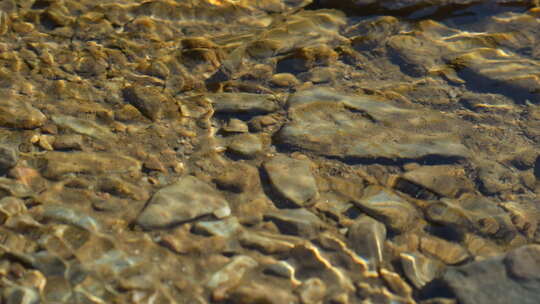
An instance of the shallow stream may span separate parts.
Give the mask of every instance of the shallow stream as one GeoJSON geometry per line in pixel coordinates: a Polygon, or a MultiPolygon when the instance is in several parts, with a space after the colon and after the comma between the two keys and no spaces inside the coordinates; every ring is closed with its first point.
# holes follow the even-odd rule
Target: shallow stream
{"type": "Polygon", "coordinates": [[[540,7],[537,1],[492,0],[0,0],[0,303],[215,303],[330,304],[367,303],[478,304],[540,303],[540,7]]]}

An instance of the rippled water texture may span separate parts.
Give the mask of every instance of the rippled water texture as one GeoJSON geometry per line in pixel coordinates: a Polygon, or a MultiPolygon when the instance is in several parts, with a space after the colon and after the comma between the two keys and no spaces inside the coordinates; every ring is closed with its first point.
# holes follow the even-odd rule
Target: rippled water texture
{"type": "Polygon", "coordinates": [[[397,303],[455,304],[540,303],[540,155],[540,9],[537,1],[497,0],[63,0],[1,0],[0,5],[0,303],[145,303],[302,304],[397,303]]]}

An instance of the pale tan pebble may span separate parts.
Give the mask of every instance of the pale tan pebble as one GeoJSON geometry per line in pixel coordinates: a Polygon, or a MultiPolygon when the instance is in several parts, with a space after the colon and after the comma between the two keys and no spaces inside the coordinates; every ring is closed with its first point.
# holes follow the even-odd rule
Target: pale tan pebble
{"type": "Polygon", "coordinates": [[[125,133],[126,132],[128,127],[124,124],[116,121],[112,123],[112,131],[115,132],[125,133]]]}
{"type": "Polygon", "coordinates": [[[53,65],[55,62],[53,55],[47,50],[44,50],[40,57],[42,61],[49,65],[53,65]]]}
{"type": "Polygon", "coordinates": [[[299,84],[300,83],[298,79],[292,74],[288,73],[277,73],[279,74],[274,74],[271,78],[271,83],[277,86],[284,87],[295,86],[299,84]]]}
{"type": "Polygon", "coordinates": [[[385,282],[391,290],[400,296],[407,298],[410,298],[412,295],[412,289],[398,274],[385,269],[380,269],[380,273],[385,282]]]}
{"type": "Polygon", "coordinates": [[[179,135],[182,136],[191,138],[196,137],[197,133],[191,130],[190,130],[183,128],[179,130],[178,131],[179,135]]]}
{"type": "Polygon", "coordinates": [[[38,143],[40,138],[38,134],[35,134],[31,136],[29,140],[29,141],[31,144],[35,144],[38,143]]]}
{"type": "Polygon", "coordinates": [[[67,86],[66,85],[66,81],[62,79],[60,80],[54,81],[52,87],[55,93],[60,94],[64,92],[67,86]]]}
{"type": "Polygon", "coordinates": [[[39,146],[45,150],[51,151],[54,150],[52,144],[54,144],[55,138],[54,136],[50,135],[40,135],[39,138],[39,146]]]}
{"type": "Polygon", "coordinates": [[[249,132],[249,128],[247,124],[243,121],[239,119],[233,118],[232,118],[223,126],[223,130],[227,132],[234,133],[245,133],[249,132]]]}
{"type": "Polygon", "coordinates": [[[222,153],[226,151],[228,149],[224,146],[220,145],[215,145],[213,148],[214,152],[218,153],[222,153]]]}
{"type": "Polygon", "coordinates": [[[306,90],[313,87],[315,85],[310,81],[309,81],[302,83],[297,89],[298,91],[305,90],[306,90]]]}
{"type": "Polygon", "coordinates": [[[127,126],[126,130],[128,134],[132,135],[136,134],[139,130],[139,128],[132,126],[127,126]]]}
{"type": "MultiPolygon", "coordinates": [[[[19,57],[17,57],[13,59],[12,66],[12,71],[15,72],[21,72],[26,66],[25,62],[19,57]]],[[[22,93],[26,93],[25,89],[26,85],[26,84],[30,84],[28,82],[24,82],[21,84],[21,89],[22,93]]],[[[33,91],[29,93],[34,93],[33,91]]],[[[27,94],[30,95],[32,94],[27,94]]]]}
{"type": "Polygon", "coordinates": [[[309,157],[302,153],[298,152],[294,152],[291,154],[291,158],[297,159],[300,160],[309,160],[309,157]]]}
{"type": "Polygon", "coordinates": [[[185,169],[185,166],[183,162],[178,162],[174,164],[173,169],[175,173],[183,173],[185,169]]]}
{"type": "Polygon", "coordinates": [[[34,85],[32,83],[24,81],[20,83],[21,92],[27,95],[32,96],[36,93],[34,85]]]}

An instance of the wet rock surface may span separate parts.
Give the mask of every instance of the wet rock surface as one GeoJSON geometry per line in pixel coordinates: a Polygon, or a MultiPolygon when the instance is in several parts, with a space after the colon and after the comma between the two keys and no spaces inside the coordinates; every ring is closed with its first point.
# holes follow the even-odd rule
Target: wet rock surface
{"type": "Polygon", "coordinates": [[[427,0],[400,1],[250,0],[20,1],[0,1],[0,303],[343,303],[537,303],[539,291],[540,194],[540,55],[538,39],[540,10],[537,1],[427,0]]]}
{"type": "Polygon", "coordinates": [[[484,261],[476,262],[463,266],[449,269],[447,273],[443,276],[443,280],[456,294],[459,301],[463,303],[508,303],[513,302],[530,303],[534,303],[538,301],[538,291],[540,287],[538,280],[539,255],[540,247],[537,245],[530,245],[521,247],[510,252],[506,256],[488,259],[484,261]],[[487,293],[479,291],[485,288],[488,288],[493,292],[487,293]]]}
{"type": "Polygon", "coordinates": [[[309,161],[293,159],[288,157],[278,156],[264,163],[264,168],[272,187],[277,193],[283,199],[295,206],[303,206],[309,203],[309,201],[317,197],[318,193],[317,185],[315,179],[312,174],[309,161]]]}
{"type": "Polygon", "coordinates": [[[323,155],[351,159],[359,159],[363,160],[382,159],[396,160],[403,159],[418,159],[434,156],[450,158],[463,158],[468,156],[469,152],[458,140],[453,138],[451,129],[447,132],[434,132],[435,126],[442,129],[447,122],[437,113],[426,113],[427,119],[419,120],[416,111],[398,108],[382,100],[378,100],[368,96],[346,96],[321,88],[292,94],[289,101],[289,115],[291,122],[285,125],[278,135],[279,143],[319,153],[323,155]],[[412,128],[416,130],[415,135],[405,131],[412,128]],[[426,130],[425,134],[420,133],[422,129],[426,130]]]}
{"type": "Polygon", "coordinates": [[[202,216],[212,214],[219,218],[227,217],[230,213],[230,208],[227,201],[215,190],[208,184],[192,176],[185,176],[175,183],[157,191],[153,196],[146,207],[139,216],[137,220],[138,224],[146,228],[163,228],[195,219],[202,216]]]}

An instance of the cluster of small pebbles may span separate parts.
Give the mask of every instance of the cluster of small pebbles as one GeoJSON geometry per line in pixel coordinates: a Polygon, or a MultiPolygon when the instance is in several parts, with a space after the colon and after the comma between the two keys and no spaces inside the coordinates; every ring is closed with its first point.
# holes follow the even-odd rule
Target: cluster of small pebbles
{"type": "Polygon", "coordinates": [[[405,0],[2,0],[0,8],[0,304],[62,303],[319,304],[388,303],[455,304],[540,303],[540,8],[537,0],[405,0]]]}

